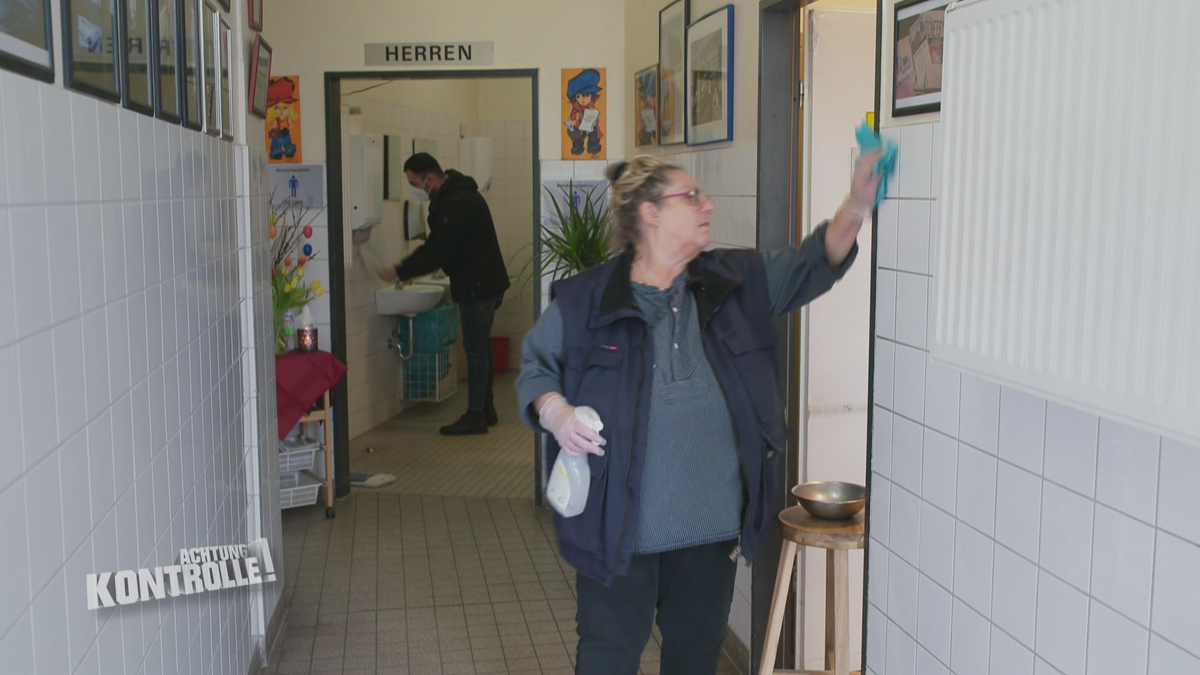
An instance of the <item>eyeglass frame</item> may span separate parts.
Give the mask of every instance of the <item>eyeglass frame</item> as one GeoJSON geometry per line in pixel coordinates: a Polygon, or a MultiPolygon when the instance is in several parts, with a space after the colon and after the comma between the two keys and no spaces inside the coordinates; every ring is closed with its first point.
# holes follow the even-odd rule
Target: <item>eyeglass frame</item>
{"type": "Polygon", "coordinates": [[[714,203],[711,198],[703,189],[699,187],[689,191],[669,194],[665,195],[661,195],[647,201],[656,202],[675,197],[688,197],[689,201],[694,208],[703,208],[705,202],[712,204],[714,203]]]}

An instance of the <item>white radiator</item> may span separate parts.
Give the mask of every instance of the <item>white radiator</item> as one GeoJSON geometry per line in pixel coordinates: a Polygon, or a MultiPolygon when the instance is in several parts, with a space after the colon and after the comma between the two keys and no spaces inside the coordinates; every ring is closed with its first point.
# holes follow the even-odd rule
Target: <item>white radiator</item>
{"type": "Polygon", "coordinates": [[[944,48],[942,176],[934,269],[932,357],[1027,391],[1193,443],[1200,438],[1200,134],[1188,118],[1200,105],[1200,71],[1194,38],[1200,19],[1198,0],[1155,0],[1143,3],[1109,0],[975,0],[957,3],[946,14],[944,48]]]}

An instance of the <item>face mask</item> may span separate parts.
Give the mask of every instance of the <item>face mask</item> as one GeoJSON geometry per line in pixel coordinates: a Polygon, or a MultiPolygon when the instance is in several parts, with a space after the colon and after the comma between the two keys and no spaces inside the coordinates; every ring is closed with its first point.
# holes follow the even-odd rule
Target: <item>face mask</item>
{"type": "Polygon", "coordinates": [[[410,187],[410,192],[411,200],[417,202],[425,202],[430,201],[430,194],[424,189],[414,187],[410,187]]]}

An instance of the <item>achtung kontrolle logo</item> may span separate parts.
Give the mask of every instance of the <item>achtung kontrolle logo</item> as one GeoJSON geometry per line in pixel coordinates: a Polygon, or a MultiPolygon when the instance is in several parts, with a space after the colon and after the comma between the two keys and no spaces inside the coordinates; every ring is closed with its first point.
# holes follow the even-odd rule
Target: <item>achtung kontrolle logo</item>
{"type": "Polygon", "coordinates": [[[185,549],[180,550],[178,564],[143,569],[87,574],[88,609],[97,609],[212,591],[260,584],[274,581],[276,577],[267,539],[260,539],[248,544],[185,549]]]}

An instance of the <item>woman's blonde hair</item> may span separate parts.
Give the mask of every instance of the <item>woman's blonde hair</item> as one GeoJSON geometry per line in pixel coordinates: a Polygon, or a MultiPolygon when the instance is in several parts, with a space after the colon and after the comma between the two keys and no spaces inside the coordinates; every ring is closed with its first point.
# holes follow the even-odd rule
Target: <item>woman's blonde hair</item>
{"type": "Polygon", "coordinates": [[[683,169],[652,156],[640,155],[628,161],[615,164],[608,168],[606,175],[611,184],[611,193],[609,207],[612,223],[610,235],[610,249],[615,255],[634,248],[640,240],[639,211],[641,204],[654,200],[661,196],[664,188],[669,182],[669,174],[683,169]]]}

